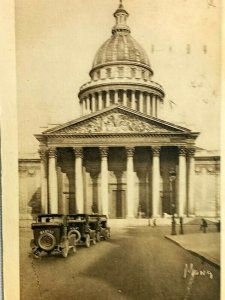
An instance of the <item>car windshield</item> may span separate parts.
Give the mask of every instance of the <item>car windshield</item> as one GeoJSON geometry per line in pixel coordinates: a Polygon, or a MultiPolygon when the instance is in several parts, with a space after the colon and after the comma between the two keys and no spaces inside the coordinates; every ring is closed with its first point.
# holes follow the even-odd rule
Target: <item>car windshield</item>
{"type": "Polygon", "coordinates": [[[51,217],[45,216],[43,217],[38,217],[38,222],[47,223],[60,223],[62,222],[62,218],[60,217],[51,217]]]}

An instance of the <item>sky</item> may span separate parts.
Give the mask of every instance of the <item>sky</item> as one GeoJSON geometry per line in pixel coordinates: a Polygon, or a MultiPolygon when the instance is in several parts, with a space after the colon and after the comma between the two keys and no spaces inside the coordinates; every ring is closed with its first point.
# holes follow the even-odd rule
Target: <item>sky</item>
{"type": "MultiPolygon", "coordinates": [[[[62,124],[79,117],[78,94],[80,86],[89,80],[89,74],[95,54],[100,47],[111,35],[111,29],[115,22],[113,15],[119,4],[118,0],[23,0],[16,0],[16,50],[17,78],[19,149],[19,157],[27,157],[31,154],[37,153],[38,142],[33,135],[44,131],[49,124],[62,124]]],[[[130,15],[127,22],[131,29],[131,34],[142,46],[148,54],[154,74],[152,79],[163,86],[166,94],[164,102],[164,120],[180,125],[201,133],[196,142],[196,146],[210,150],[220,149],[220,58],[221,38],[220,34],[221,4],[220,0],[124,0],[124,6],[130,15]]]]}

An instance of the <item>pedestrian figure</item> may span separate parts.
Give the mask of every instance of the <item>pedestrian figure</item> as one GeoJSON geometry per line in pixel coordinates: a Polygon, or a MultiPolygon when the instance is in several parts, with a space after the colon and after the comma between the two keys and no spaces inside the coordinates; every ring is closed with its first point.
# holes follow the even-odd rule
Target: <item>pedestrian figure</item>
{"type": "Polygon", "coordinates": [[[207,230],[208,225],[205,219],[202,219],[201,229],[203,230],[203,233],[206,233],[206,228],[207,230]]]}
{"type": "Polygon", "coordinates": [[[180,234],[184,234],[183,227],[183,217],[180,217],[180,234]]]}
{"type": "Polygon", "coordinates": [[[172,218],[172,222],[171,235],[176,235],[176,225],[175,216],[173,213],[172,218]]]}
{"type": "Polygon", "coordinates": [[[216,225],[217,227],[217,232],[220,232],[220,220],[219,219],[216,225]]]}
{"type": "Polygon", "coordinates": [[[156,227],[156,219],[153,219],[153,227],[156,227]]]}

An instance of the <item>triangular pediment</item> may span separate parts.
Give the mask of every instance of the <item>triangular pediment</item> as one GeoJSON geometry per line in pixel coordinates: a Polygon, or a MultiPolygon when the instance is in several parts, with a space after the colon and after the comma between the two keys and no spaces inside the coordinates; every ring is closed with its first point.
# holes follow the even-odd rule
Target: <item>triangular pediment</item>
{"type": "Polygon", "coordinates": [[[190,132],[190,130],[164,121],[141,113],[121,106],[114,107],[108,108],[94,114],[88,115],[52,129],[45,131],[44,134],[70,134],[92,134],[97,133],[101,134],[130,133],[172,133],[170,132],[179,133],[190,132]]]}

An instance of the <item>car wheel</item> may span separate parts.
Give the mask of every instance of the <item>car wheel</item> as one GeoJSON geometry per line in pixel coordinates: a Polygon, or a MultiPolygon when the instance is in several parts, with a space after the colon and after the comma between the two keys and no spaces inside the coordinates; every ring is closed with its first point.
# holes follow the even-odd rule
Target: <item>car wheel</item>
{"type": "Polygon", "coordinates": [[[108,229],[105,233],[105,240],[109,239],[110,237],[110,233],[108,229]]]}
{"type": "Polygon", "coordinates": [[[38,241],[39,248],[43,249],[45,251],[50,251],[54,248],[56,244],[56,240],[55,236],[49,233],[44,233],[39,236],[38,241]]]}
{"type": "Polygon", "coordinates": [[[101,241],[101,237],[100,232],[97,232],[96,239],[97,242],[100,242],[101,241]]]}
{"type": "Polygon", "coordinates": [[[76,237],[76,240],[75,238],[77,244],[80,240],[81,239],[81,235],[79,231],[74,229],[72,231],[71,229],[68,233],[68,238],[69,238],[73,235],[77,236],[76,237]]]}
{"type": "Polygon", "coordinates": [[[88,249],[90,246],[90,235],[88,234],[86,235],[85,244],[88,249]]]}
{"type": "Polygon", "coordinates": [[[62,250],[62,255],[65,259],[68,255],[69,249],[69,242],[67,241],[66,240],[64,248],[62,250]]]}

